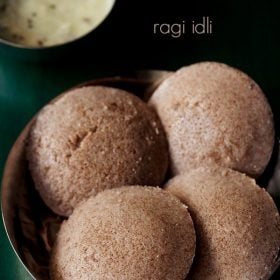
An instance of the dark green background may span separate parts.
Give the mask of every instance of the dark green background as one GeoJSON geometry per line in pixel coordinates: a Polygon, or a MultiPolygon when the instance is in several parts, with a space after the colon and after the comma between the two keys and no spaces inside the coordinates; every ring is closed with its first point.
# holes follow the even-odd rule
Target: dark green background
{"type": "MultiPolygon", "coordinates": [[[[217,60],[239,68],[247,73],[257,81],[266,93],[274,111],[277,128],[280,109],[280,73],[279,69],[280,59],[280,29],[279,8],[276,1],[224,1],[200,1],[196,4],[189,1],[169,1],[165,5],[162,1],[134,0],[118,0],[114,10],[103,26],[79,45],[71,52],[63,51],[63,58],[50,61],[36,62],[20,60],[13,55],[0,50],[0,170],[1,174],[9,151],[17,136],[30,118],[47,102],[62,91],[78,83],[98,77],[116,75],[140,69],[159,69],[174,70],[184,65],[203,60],[217,60]],[[192,35],[188,32],[182,39],[173,39],[163,36],[154,36],[153,31],[153,23],[189,22],[193,19],[200,19],[200,16],[210,16],[213,21],[213,35],[192,35]]],[[[0,221],[0,280],[17,280],[30,279],[15,256],[7,239],[2,223],[0,221]]]]}

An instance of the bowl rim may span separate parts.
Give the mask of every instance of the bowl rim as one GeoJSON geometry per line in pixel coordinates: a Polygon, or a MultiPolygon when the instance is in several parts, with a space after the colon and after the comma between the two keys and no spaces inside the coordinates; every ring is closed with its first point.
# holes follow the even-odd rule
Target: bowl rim
{"type": "MultiPolygon", "coordinates": [[[[15,254],[17,259],[21,265],[22,265],[25,270],[25,271],[32,279],[36,280],[36,278],[34,276],[27,267],[24,262],[20,256],[11,239],[6,226],[5,219],[2,208],[2,199],[1,200],[1,215],[5,232],[11,248],[12,248],[15,254]]],[[[2,196],[0,197],[2,198],[2,196]]]]}
{"type": "Polygon", "coordinates": [[[106,20],[112,12],[114,8],[116,5],[117,0],[112,0],[112,5],[103,18],[98,24],[85,33],[79,36],[61,43],[43,46],[39,47],[40,46],[30,46],[17,43],[8,40],[3,38],[0,35],[0,44],[1,44],[17,49],[21,50],[40,51],[49,50],[57,48],[64,46],[69,45],[86,37],[93,32],[99,28],[106,20]]]}
{"type": "Polygon", "coordinates": [[[7,212],[5,209],[8,202],[6,198],[6,200],[4,198],[8,197],[10,192],[9,188],[5,187],[4,188],[5,183],[3,179],[5,177],[7,177],[8,169],[6,166],[7,163],[11,161],[14,156],[15,151],[14,151],[13,147],[17,145],[17,143],[22,142],[28,134],[32,124],[33,123],[35,119],[37,114],[35,114],[28,122],[22,131],[21,131],[16,140],[13,144],[8,154],[2,175],[1,190],[0,204],[1,216],[3,223],[4,229],[10,245],[14,252],[17,258],[17,259],[24,268],[25,270],[32,279],[36,280],[35,276],[32,273],[24,262],[22,257],[17,247],[16,241],[11,239],[15,236],[10,228],[11,224],[8,217],[7,212]]]}

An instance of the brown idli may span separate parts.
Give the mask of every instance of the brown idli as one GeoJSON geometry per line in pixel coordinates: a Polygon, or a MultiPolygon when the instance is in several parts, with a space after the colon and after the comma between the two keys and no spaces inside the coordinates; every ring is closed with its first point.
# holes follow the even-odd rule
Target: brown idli
{"type": "Polygon", "coordinates": [[[219,279],[228,280],[238,279],[247,280],[267,280],[274,268],[280,245],[280,220],[278,211],[270,195],[263,189],[257,186],[254,180],[239,172],[224,168],[209,167],[197,169],[183,175],[179,175],[167,183],[167,190],[178,197],[181,201],[189,206],[189,210],[193,219],[197,236],[197,248],[195,260],[188,279],[193,280],[215,280],[219,279]]]}
{"type": "Polygon", "coordinates": [[[44,107],[38,115],[30,133],[27,148],[27,156],[32,177],[36,187],[44,201],[54,212],[61,215],[68,216],[79,202],[107,188],[117,187],[123,185],[139,184],[144,185],[159,185],[164,179],[168,163],[168,151],[166,137],[159,119],[154,111],[136,96],[122,90],[98,86],[88,86],[69,91],[51,104],[44,107]]]}
{"type": "Polygon", "coordinates": [[[266,166],[271,156],[274,142],[274,128],[272,111],[261,89],[252,79],[242,72],[225,64],[213,62],[203,62],[184,67],[166,79],[153,94],[149,103],[155,108],[161,119],[168,138],[171,157],[171,168],[174,174],[178,174],[200,166],[204,164],[216,164],[243,172],[252,176],[257,176],[261,174],[266,166]]]}
{"type": "Polygon", "coordinates": [[[184,280],[192,263],[195,251],[195,234],[192,220],[186,207],[175,197],[169,193],[159,188],[138,186],[130,186],[107,190],[94,197],[89,198],[86,202],[78,206],[68,220],[64,222],[58,234],[56,242],[52,252],[50,267],[51,280],[96,279],[94,280],[141,280],[145,279],[158,280],[184,280]]]}

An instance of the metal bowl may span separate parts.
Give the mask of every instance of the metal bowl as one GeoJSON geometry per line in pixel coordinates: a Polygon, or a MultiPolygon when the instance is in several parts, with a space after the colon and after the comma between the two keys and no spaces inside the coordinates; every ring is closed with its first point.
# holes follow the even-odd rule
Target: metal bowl
{"type": "MultiPolygon", "coordinates": [[[[29,122],[16,141],[11,150],[6,163],[3,175],[1,197],[2,212],[5,228],[11,244],[15,252],[27,270],[34,279],[49,280],[48,269],[48,265],[50,253],[55,237],[63,218],[52,212],[44,203],[36,191],[31,177],[28,168],[25,156],[25,150],[26,140],[32,125],[36,117],[36,116],[29,122]]],[[[135,73],[129,77],[120,77],[106,78],[87,82],[78,86],[101,85],[113,87],[131,91],[143,99],[147,99],[158,85],[169,73],[165,71],[147,71],[135,73]]],[[[61,97],[64,92],[51,102],[61,97]]]]}
{"type": "MultiPolygon", "coordinates": [[[[11,150],[7,160],[3,176],[2,185],[2,196],[1,201],[3,218],[6,231],[12,246],[15,252],[27,270],[34,279],[49,280],[48,268],[50,253],[55,237],[63,218],[52,212],[44,203],[36,191],[31,177],[28,168],[25,156],[25,150],[26,140],[32,125],[36,117],[36,115],[27,125],[18,138],[11,150]]],[[[78,87],[92,85],[104,85],[131,91],[146,101],[151,94],[164,78],[165,78],[171,73],[166,71],[146,71],[144,72],[138,72],[128,77],[119,77],[107,78],[91,81],[78,86],[78,87]]],[[[258,179],[258,183],[262,186],[268,186],[268,190],[275,200],[279,210],[280,206],[280,156],[278,153],[279,142],[277,140],[275,147],[270,163],[262,176],[258,179]]],[[[276,271],[280,263],[280,259],[276,262],[273,277],[271,274],[266,276],[265,280],[271,279],[275,280],[280,279],[280,270],[276,271]]],[[[64,93],[51,102],[61,97],[64,93]]]]}

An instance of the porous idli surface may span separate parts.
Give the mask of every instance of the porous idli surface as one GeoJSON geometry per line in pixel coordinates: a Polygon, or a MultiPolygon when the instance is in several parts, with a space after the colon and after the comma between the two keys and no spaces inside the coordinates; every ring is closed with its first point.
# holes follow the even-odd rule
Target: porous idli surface
{"type": "Polygon", "coordinates": [[[172,171],[174,175],[179,174],[202,165],[216,164],[234,169],[255,177],[260,175],[264,170],[271,156],[274,142],[274,128],[272,111],[268,102],[260,87],[246,74],[237,69],[221,63],[213,62],[202,62],[183,67],[163,81],[153,94],[149,102],[156,110],[160,117],[168,137],[172,171]]]}
{"type": "Polygon", "coordinates": [[[135,184],[156,186],[161,184],[165,176],[168,164],[168,150],[166,137],[163,128],[157,115],[149,106],[137,97],[123,90],[98,86],[88,86],[69,91],[50,104],[44,107],[39,113],[29,135],[27,146],[27,156],[30,171],[36,187],[47,206],[56,213],[68,217],[79,202],[107,188],[112,188],[124,185],[131,185],[135,184]]]}
{"type": "Polygon", "coordinates": [[[195,251],[195,233],[192,220],[186,206],[171,194],[159,188],[138,186],[130,186],[107,190],[79,205],[73,212],[69,219],[63,223],[58,235],[52,253],[50,265],[50,275],[52,280],[71,280],[75,279],[88,280],[92,279],[99,280],[138,280],[149,279],[156,280],[185,279],[192,263],[195,251]]]}
{"type": "Polygon", "coordinates": [[[245,175],[227,168],[213,167],[201,167],[188,173],[176,176],[167,183],[166,189],[189,206],[189,210],[193,219],[197,236],[197,249],[193,266],[187,279],[194,280],[215,280],[220,279],[227,280],[240,279],[245,280],[268,279],[275,267],[275,263],[279,254],[280,242],[280,222],[278,210],[269,194],[263,189],[257,186],[254,180],[245,175]]]}

